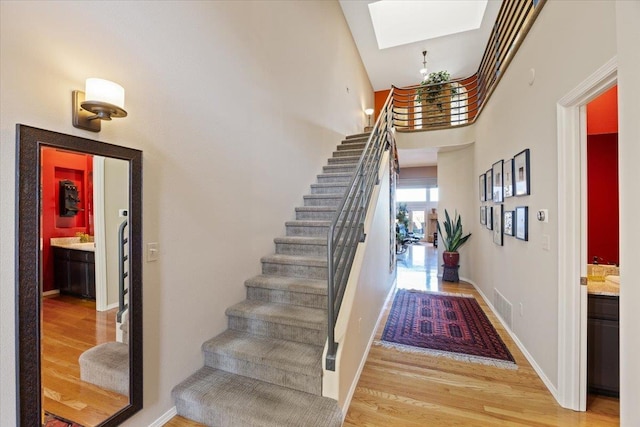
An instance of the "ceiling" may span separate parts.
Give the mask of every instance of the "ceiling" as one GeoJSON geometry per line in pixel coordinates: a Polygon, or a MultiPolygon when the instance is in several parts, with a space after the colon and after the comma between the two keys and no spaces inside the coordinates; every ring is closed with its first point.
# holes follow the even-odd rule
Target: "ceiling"
{"type": "MultiPolygon", "coordinates": [[[[373,0],[339,0],[342,9],[374,90],[376,91],[418,84],[421,80],[420,70],[423,65],[423,50],[427,51],[427,67],[430,72],[445,70],[449,72],[452,78],[468,77],[477,71],[488,40],[503,0],[488,0],[479,28],[386,48],[379,49],[376,34],[369,9],[369,4],[378,2],[373,0]]],[[[414,13],[402,11],[399,7],[396,11],[386,9],[384,13],[393,16],[388,18],[397,20],[397,28],[406,33],[408,25],[424,25],[437,26],[444,16],[435,19],[425,10],[416,9],[414,13]],[[421,13],[425,19],[420,19],[421,13]]],[[[438,148],[410,149],[398,148],[400,167],[412,167],[437,165],[438,148]]],[[[385,0],[386,7],[401,6],[426,6],[440,3],[444,7],[455,5],[455,7],[478,8],[474,1],[452,0],[415,0],[411,1],[393,0],[385,0]]],[[[463,15],[463,11],[459,10],[453,13],[454,22],[463,15]]]]}

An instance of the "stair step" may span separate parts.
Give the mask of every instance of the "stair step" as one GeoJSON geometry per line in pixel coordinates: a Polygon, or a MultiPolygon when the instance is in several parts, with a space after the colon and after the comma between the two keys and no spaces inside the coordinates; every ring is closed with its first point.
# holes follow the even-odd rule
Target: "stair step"
{"type": "Polygon", "coordinates": [[[335,400],[298,391],[204,366],[172,390],[172,396],[176,403],[176,408],[179,415],[210,426],[230,426],[234,427],[245,426],[268,427],[314,427],[318,426],[339,427],[342,423],[342,414],[335,400]]]}
{"type": "MultiPolygon", "coordinates": [[[[327,242],[326,235],[320,237],[310,236],[293,236],[281,237],[274,239],[277,254],[292,255],[325,256],[326,256],[327,242]]],[[[325,221],[329,224],[329,219],[325,221]]]]}
{"type": "Polygon", "coordinates": [[[338,150],[333,152],[333,156],[334,158],[339,157],[359,157],[362,153],[363,149],[344,149],[342,150],[338,150]]]}
{"type": "Polygon", "coordinates": [[[262,273],[267,274],[317,279],[327,279],[327,261],[326,257],[301,256],[274,254],[275,255],[266,256],[261,259],[262,265],[262,273]]]}
{"type": "Polygon", "coordinates": [[[343,183],[325,183],[311,184],[311,194],[336,194],[340,193],[344,194],[348,188],[348,182],[343,183]]]}
{"type": "Polygon", "coordinates": [[[360,156],[344,156],[342,157],[333,157],[328,159],[328,163],[329,165],[334,164],[355,164],[357,167],[357,164],[360,158],[360,156]]]}
{"type": "Polygon", "coordinates": [[[303,196],[304,202],[304,206],[328,206],[337,207],[341,202],[344,197],[344,194],[312,194],[303,196]]]}
{"type": "Polygon", "coordinates": [[[252,300],[276,303],[289,304],[326,310],[327,306],[327,281],[313,279],[271,275],[259,275],[245,281],[245,286],[247,290],[247,299],[252,300]]]}
{"type": "Polygon", "coordinates": [[[357,166],[357,162],[352,164],[330,164],[323,167],[323,173],[351,173],[353,174],[357,166]]]}
{"type": "Polygon", "coordinates": [[[349,142],[343,143],[337,146],[337,150],[339,151],[346,150],[357,150],[361,151],[365,148],[366,144],[366,139],[365,141],[359,142],[349,142]]]}
{"type": "Polygon", "coordinates": [[[317,175],[317,179],[318,183],[342,183],[349,184],[353,176],[353,172],[336,172],[334,173],[325,173],[317,175]]]}
{"type": "Polygon", "coordinates": [[[336,206],[305,206],[301,207],[295,207],[296,215],[296,219],[303,220],[313,219],[320,220],[333,220],[336,213],[336,206]]]}
{"type": "Polygon", "coordinates": [[[286,232],[286,236],[297,236],[320,237],[326,236],[327,234],[330,221],[316,220],[294,220],[285,222],[286,232]]]}
{"type": "Polygon", "coordinates": [[[202,346],[204,356],[205,366],[218,369],[285,387],[321,396],[322,392],[322,359],[323,347],[314,345],[257,336],[241,331],[227,330],[221,334],[205,342],[202,346]]]}
{"type": "Polygon", "coordinates": [[[346,140],[363,139],[368,139],[371,133],[372,132],[365,132],[363,133],[353,134],[346,137],[346,140]]]}
{"type": "Polygon", "coordinates": [[[326,340],[327,332],[327,314],[326,310],[314,308],[252,300],[246,300],[226,309],[229,329],[238,330],[261,336],[323,346],[326,340]]]}

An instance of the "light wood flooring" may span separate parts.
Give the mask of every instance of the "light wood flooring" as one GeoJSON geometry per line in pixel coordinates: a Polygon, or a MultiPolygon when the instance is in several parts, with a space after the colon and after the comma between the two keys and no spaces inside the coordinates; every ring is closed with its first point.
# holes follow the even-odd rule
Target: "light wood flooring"
{"type": "MultiPolygon", "coordinates": [[[[575,412],[560,407],[477,291],[470,284],[443,282],[436,277],[437,261],[432,245],[415,245],[405,259],[398,261],[398,287],[435,291],[472,294],[480,304],[516,360],[519,370],[510,370],[438,357],[411,354],[377,346],[372,346],[345,419],[344,427],[385,426],[413,427],[436,426],[578,426],[599,427],[619,425],[619,400],[589,395],[587,412],[575,412]]],[[[177,416],[164,425],[171,427],[194,427],[202,425],[177,416]]],[[[381,336],[391,304],[390,298],[376,333],[376,340],[381,336]]]]}
{"type": "Polygon", "coordinates": [[[42,329],[42,368],[43,406],[44,410],[87,427],[95,426],[127,404],[128,397],[106,390],[80,380],[79,357],[84,351],[98,344],[115,340],[115,317],[117,309],[101,312],[95,311],[95,302],[67,296],[56,296],[43,298],[42,329]]]}

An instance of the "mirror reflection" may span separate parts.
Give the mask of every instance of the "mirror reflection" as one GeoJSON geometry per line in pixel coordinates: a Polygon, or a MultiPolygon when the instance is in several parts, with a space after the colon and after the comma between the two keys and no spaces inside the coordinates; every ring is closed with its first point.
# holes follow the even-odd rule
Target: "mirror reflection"
{"type": "Polygon", "coordinates": [[[42,146],[40,154],[41,177],[40,242],[42,306],[41,357],[42,406],[45,426],[61,420],[69,420],[84,426],[97,426],[129,404],[129,258],[129,161],[42,146]]]}

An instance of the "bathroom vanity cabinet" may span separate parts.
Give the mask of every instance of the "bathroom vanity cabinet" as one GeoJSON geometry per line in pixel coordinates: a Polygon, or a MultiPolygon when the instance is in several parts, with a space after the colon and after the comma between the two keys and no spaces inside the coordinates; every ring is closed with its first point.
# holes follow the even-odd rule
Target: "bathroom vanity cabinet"
{"type": "Polygon", "coordinates": [[[611,396],[619,396],[619,296],[589,294],[588,298],[587,361],[587,378],[589,392],[611,396]]]}
{"type": "Polygon", "coordinates": [[[95,256],[94,252],[60,247],[52,247],[54,255],[54,274],[55,282],[61,293],[92,299],[95,299],[95,256]]]}

